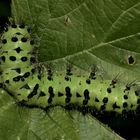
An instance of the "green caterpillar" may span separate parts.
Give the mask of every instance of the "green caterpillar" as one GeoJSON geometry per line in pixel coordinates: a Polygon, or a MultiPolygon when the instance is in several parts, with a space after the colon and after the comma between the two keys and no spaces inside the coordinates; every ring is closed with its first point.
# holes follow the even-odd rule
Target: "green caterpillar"
{"type": "Polygon", "coordinates": [[[36,58],[33,53],[34,47],[34,43],[31,37],[27,26],[23,25],[19,25],[13,24],[7,28],[4,32],[1,37],[0,54],[0,71],[1,69],[0,87],[7,91],[11,95],[19,102],[29,107],[38,107],[44,109],[48,108],[50,106],[54,106],[59,105],[68,108],[72,106],[80,107],[83,109],[88,108],[99,111],[112,112],[120,113],[127,112],[131,111],[136,113],[140,111],[140,88],[134,83],[132,83],[125,85],[118,82],[117,77],[112,80],[103,80],[98,76],[96,76],[96,71],[91,71],[88,77],[73,75],[70,69],[67,69],[66,75],[56,74],[52,73],[51,69],[47,69],[43,66],[39,66],[37,62],[36,58]]]}

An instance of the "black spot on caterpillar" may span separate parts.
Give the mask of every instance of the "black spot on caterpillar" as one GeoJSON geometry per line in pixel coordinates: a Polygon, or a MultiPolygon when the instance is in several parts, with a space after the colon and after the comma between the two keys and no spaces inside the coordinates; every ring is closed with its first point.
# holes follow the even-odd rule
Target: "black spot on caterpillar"
{"type": "MultiPolygon", "coordinates": [[[[57,74],[52,72],[51,68],[47,68],[47,69],[43,66],[37,66],[33,64],[36,60],[32,53],[34,48],[34,41],[32,40],[28,31],[28,27],[24,25],[15,25],[15,24],[8,27],[6,31],[2,35],[1,39],[0,56],[0,69],[2,73],[1,75],[0,88],[2,88],[24,105],[30,107],[34,106],[41,108],[45,110],[50,106],[60,105],[68,109],[75,108],[75,106],[81,110],[85,113],[89,110],[96,110],[100,112],[108,112],[125,113],[130,111],[134,112],[139,113],[140,109],[140,88],[135,84],[129,84],[125,85],[123,84],[119,84],[118,80],[115,78],[111,80],[103,80],[97,76],[95,71],[91,71],[88,77],[78,76],[73,74],[70,68],[67,68],[65,75],[57,74]]],[[[129,58],[130,63],[134,63],[133,62],[132,58],[129,58]]]]}

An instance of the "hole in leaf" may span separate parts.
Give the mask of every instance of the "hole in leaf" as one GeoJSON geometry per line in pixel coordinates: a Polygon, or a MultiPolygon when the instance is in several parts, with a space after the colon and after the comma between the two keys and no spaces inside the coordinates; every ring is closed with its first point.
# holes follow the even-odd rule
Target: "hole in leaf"
{"type": "Polygon", "coordinates": [[[129,65],[133,65],[135,62],[134,57],[133,56],[129,56],[128,59],[128,63],[129,65]]]}

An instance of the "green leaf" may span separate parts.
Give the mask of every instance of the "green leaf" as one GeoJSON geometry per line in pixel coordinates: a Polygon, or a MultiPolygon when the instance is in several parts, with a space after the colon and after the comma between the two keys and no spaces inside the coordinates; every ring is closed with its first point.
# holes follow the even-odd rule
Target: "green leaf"
{"type": "Polygon", "coordinates": [[[74,111],[67,112],[63,109],[59,107],[52,108],[49,112],[45,112],[40,109],[29,109],[25,107],[18,106],[16,105],[14,100],[7,94],[8,93],[2,92],[0,98],[1,102],[0,103],[1,108],[0,109],[0,139],[3,140],[61,140],[59,139],[66,140],[85,140],[89,139],[102,140],[110,140],[114,139],[118,140],[122,140],[122,138],[117,135],[104,125],[91,116],[88,115],[84,116],[81,113],[74,111]]]}
{"type": "Polygon", "coordinates": [[[56,67],[61,67],[57,64],[65,65],[66,63],[71,64],[78,69],[83,70],[87,72],[92,65],[97,65],[104,72],[104,77],[108,78],[112,78],[118,74],[122,74],[121,80],[126,83],[135,80],[140,80],[140,75],[139,71],[140,67],[140,13],[140,1],[138,0],[98,0],[34,0],[36,1],[28,0],[13,0],[12,9],[13,17],[19,22],[21,19],[26,21],[30,25],[35,25],[34,29],[38,36],[40,41],[39,52],[38,56],[40,62],[47,64],[48,61],[53,63],[57,62],[56,67]],[[135,62],[131,64],[128,63],[128,59],[131,55],[135,62]]]}
{"type": "MultiPolygon", "coordinates": [[[[126,83],[135,79],[140,80],[139,76],[140,60],[140,0],[73,0],[12,0],[12,15],[16,22],[21,22],[23,21],[33,28],[33,32],[38,36],[39,43],[38,53],[39,61],[45,64],[51,63],[61,70],[67,64],[71,64],[81,71],[84,70],[85,73],[88,73],[91,66],[96,65],[103,71],[103,76],[106,78],[112,78],[118,74],[123,74],[121,80],[126,83]],[[130,64],[128,62],[129,57],[134,59],[134,63],[130,64]]],[[[31,140],[33,139],[38,140],[67,139],[65,140],[74,139],[84,140],[89,139],[122,139],[94,118],[88,115],[84,116],[75,111],[69,113],[60,108],[51,109],[49,113],[45,113],[38,109],[31,109],[23,108],[14,104],[15,103],[7,94],[6,98],[0,100],[6,101],[1,108],[2,112],[0,118],[0,138],[5,139],[16,140],[31,140]]]]}

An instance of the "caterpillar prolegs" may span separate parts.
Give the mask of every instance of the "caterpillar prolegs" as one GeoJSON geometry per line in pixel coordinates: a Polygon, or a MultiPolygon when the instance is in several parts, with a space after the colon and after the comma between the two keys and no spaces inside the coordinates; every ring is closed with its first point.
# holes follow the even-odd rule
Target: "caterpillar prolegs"
{"type": "Polygon", "coordinates": [[[4,32],[1,37],[0,56],[0,71],[1,69],[0,87],[7,91],[9,93],[21,103],[27,106],[33,106],[45,109],[50,106],[54,106],[59,105],[67,108],[71,106],[78,106],[82,108],[88,108],[99,111],[113,112],[120,113],[132,111],[132,112],[136,113],[140,111],[140,88],[135,83],[131,83],[126,85],[118,83],[117,77],[112,80],[103,80],[100,77],[96,76],[95,71],[91,71],[88,77],[81,76],[75,75],[68,69],[65,75],[52,73],[51,69],[47,69],[43,66],[39,66],[37,62],[36,58],[33,53],[34,47],[34,43],[31,37],[27,26],[13,24],[8,27],[4,32]]]}

